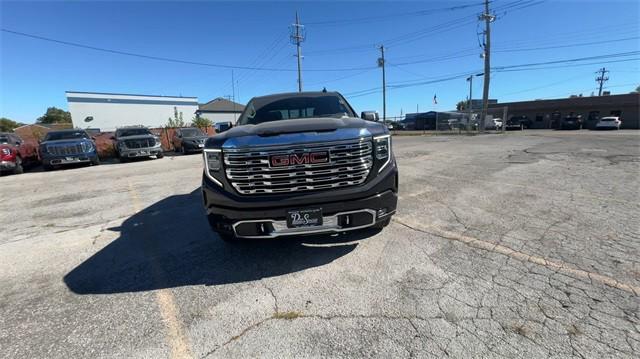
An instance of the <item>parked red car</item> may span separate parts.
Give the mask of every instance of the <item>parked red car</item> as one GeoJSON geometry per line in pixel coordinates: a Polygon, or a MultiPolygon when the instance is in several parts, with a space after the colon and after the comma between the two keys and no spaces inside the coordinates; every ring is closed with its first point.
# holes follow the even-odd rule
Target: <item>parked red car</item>
{"type": "Polygon", "coordinates": [[[23,173],[24,165],[36,160],[37,155],[32,147],[33,146],[25,145],[23,140],[15,134],[11,133],[0,133],[0,174],[10,173],[17,174],[23,173]]]}

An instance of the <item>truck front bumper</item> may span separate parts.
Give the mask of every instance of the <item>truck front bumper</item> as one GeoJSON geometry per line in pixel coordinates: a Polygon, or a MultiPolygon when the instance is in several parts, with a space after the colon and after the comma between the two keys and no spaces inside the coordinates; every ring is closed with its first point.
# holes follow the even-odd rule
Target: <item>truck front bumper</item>
{"type": "Polygon", "coordinates": [[[284,197],[270,198],[262,196],[238,196],[233,189],[224,190],[204,177],[202,191],[204,204],[211,226],[215,231],[224,232],[242,238],[273,238],[283,236],[342,232],[366,228],[388,220],[395,212],[397,207],[398,173],[394,160],[392,165],[363,185],[334,190],[306,194],[302,193],[293,195],[289,198],[284,197]],[[322,209],[322,225],[298,228],[287,228],[287,216],[289,211],[307,209],[322,209]]]}
{"type": "Polygon", "coordinates": [[[121,148],[119,153],[120,157],[133,158],[138,157],[142,157],[157,156],[163,152],[161,147],[159,145],[158,147],[140,148],[132,149],[126,148],[121,148]]]}
{"type": "Polygon", "coordinates": [[[4,160],[0,161],[0,171],[12,171],[16,168],[16,164],[15,161],[7,161],[4,160]]]}

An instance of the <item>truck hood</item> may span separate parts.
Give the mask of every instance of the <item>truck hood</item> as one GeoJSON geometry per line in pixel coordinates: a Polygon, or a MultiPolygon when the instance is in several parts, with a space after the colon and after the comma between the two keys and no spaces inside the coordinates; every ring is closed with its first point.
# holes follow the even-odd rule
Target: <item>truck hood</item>
{"type": "Polygon", "coordinates": [[[44,141],[39,144],[41,145],[72,145],[85,142],[92,142],[92,140],[88,139],[64,139],[60,140],[56,140],[44,141]]]}
{"type": "Polygon", "coordinates": [[[183,136],[182,138],[183,142],[185,140],[189,141],[200,140],[205,140],[209,138],[209,136],[194,136],[186,137],[188,136],[183,136]]]}
{"type": "Polygon", "coordinates": [[[142,139],[157,138],[157,136],[153,135],[136,135],[134,136],[127,136],[119,137],[118,140],[129,140],[142,139]]]}
{"type": "Polygon", "coordinates": [[[307,118],[303,119],[283,120],[262,123],[257,125],[246,125],[235,127],[220,134],[215,135],[209,138],[206,143],[206,148],[234,148],[268,146],[287,145],[309,143],[328,142],[375,136],[388,133],[388,129],[382,123],[367,121],[357,118],[307,118]]]}

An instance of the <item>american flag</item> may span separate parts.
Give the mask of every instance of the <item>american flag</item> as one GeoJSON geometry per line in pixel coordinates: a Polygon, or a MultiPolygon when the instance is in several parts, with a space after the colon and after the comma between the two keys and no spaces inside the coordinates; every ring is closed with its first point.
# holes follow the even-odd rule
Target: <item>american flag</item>
{"type": "Polygon", "coordinates": [[[435,93],[433,99],[433,104],[437,104],[438,103],[437,100],[437,96],[435,93]]]}

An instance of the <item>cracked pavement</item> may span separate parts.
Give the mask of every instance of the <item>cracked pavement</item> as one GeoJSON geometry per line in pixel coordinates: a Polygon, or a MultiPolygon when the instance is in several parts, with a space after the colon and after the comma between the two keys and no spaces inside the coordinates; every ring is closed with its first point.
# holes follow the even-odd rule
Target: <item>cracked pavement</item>
{"type": "Polygon", "coordinates": [[[15,358],[119,357],[124,358],[308,357],[603,358],[634,358],[640,355],[640,131],[595,132],[538,130],[471,137],[394,137],[394,151],[400,167],[399,210],[392,223],[381,232],[367,231],[338,236],[321,236],[225,244],[208,230],[199,195],[201,157],[196,155],[0,178],[0,207],[0,357],[15,358]]]}

